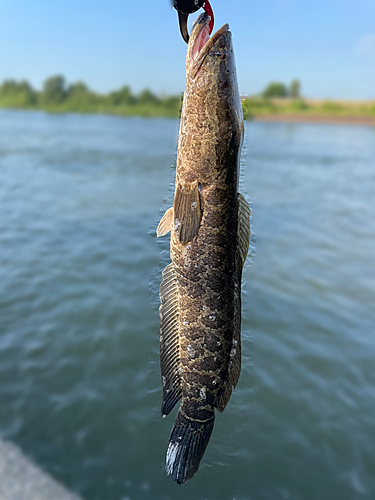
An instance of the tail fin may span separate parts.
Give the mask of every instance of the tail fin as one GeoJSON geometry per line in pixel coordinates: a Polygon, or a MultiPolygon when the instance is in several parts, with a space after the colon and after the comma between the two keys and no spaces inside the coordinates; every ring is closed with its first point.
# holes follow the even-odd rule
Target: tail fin
{"type": "Polygon", "coordinates": [[[213,429],[214,421],[214,412],[211,419],[204,422],[191,420],[185,417],[179,409],[176,419],[175,424],[170,437],[166,458],[166,471],[167,475],[171,475],[172,479],[179,484],[182,484],[192,477],[197,472],[200,462],[208,443],[213,429]]]}

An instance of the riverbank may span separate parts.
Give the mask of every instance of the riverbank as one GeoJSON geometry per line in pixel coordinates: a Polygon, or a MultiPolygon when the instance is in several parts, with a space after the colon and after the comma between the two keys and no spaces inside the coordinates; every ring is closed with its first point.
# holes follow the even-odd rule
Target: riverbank
{"type": "Polygon", "coordinates": [[[331,124],[357,125],[362,126],[375,126],[375,118],[367,117],[348,117],[316,115],[280,114],[265,114],[263,115],[254,116],[250,119],[257,121],[290,123],[308,123],[331,124]]]}
{"type": "Polygon", "coordinates": [[[79,496],[70,492],[64,487],[47,474],[40,469],[26,457],[18,447],[11,443],[0,439],[0,500],[81,500],[79,496]]]}
{"type": "Polygon", "coordinates": [[[91,103],[88,105],[80,103],[72,103],[57,105],[50,105],[46,106],[42,105],[14,106],[16,105],[3,105],[0,100],[0,110],[40,111],[53,114],[59,114],[74,113],[83,115],[86,114],[96,114],[131,117],[136,116],[144,118],[156,118],[160,117],[167,118],[178,118],[180,109],[180,97],[170,101],[171,105],[164,103],[158,103],[155,105],[144,104],[124,105],[117,106],[104,104],[100,103],[96,105],[91,103]]]}
{"type": "MultiPolygon", "coordinates": [[[[319,123],[375,126],[375,101],[337,101],[302,99],[267,99],[259,97],[242,98],[242,105],[245,118],[258,121],[280,122],[319,123]]],[[[120,116],[137,116],[149,118],[157,117],[178,118],[181,104],[181,97],[170,97],[151,103],[114,104],[98,101],[88,103],[80,100],[72,101],[67,100],[63,103],[52,105],[35,104],[26,106],[5,104],[0,101],[0,109],[19,109],[33,111],[43,111],[49,113],[55,113],[102,114],[120,116]]]]}
{"type": "Polygon", "coordinates": [[[330,123],[335,123],[355,125],[375,125],[375,101],[344,101],[300,99],[267,99],[259,97],[253,97],[242,101],[245,116],[253,120],[264,121],[330,123]]]}
{"type": "Polygon", "coordinates": [[[95,113],[128,116],[157,117],[174,117],[178,116],[181,104],[181,96],[176,95],[166,96],[158,96],[154,94],[149,89],[145,89],[138,94],[133,94],[129,86],[124,86],[107,94],[101,94],[91,90],[82,82],[77,82],[67,87],[64,76],[59,75],[48,78],[44,83],[43,91],[37,91],[25,80],[21,81],[7,80],[0,85],[0,108],[30,110],[37,110],[55,113],[67,113],[71,112],[91,114],[95,113]]]}

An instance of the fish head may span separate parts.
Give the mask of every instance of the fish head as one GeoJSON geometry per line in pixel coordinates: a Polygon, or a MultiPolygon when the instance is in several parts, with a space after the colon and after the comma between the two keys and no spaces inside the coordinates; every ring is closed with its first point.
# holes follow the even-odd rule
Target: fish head
{"type": "Polygon", "coordinates": [[[205,13],[199,16],[193,25],[188,45],[186,63],[186,83],[184,97],[185,101],[193,100],[195,108],[201,110],[201,116],[206,108],[207,114],[212,114],[214,109],[227,107],[231,112],[228,120],[237,124],[239,128],[243,128],[243,116],[237,81],[234,53],[232,45],[232,36],[227,23],[209,37],[210,17],[205,13]]]}
{"type": "MultiPolygon", "coordinates": [[[[181,143],[186,144],[185,149],[191,149],[190,165],[194,164],[194,172],[207,172],[207,177],[216,175],[213,169],[219,168],[219,161],[215,161],[213,157],[222,158],[231,158],[241,147],[244,132],[243,115],[237,80],[234,55],[232,44],[232,36],[227,23],[223,26],[210,37],[209,32],[209,18],[208,14],[202,14],[196,21],[192,29],[187,51],[186,68],[186,81],[181,118],[181,143]],[[208,159],[203,163],[208,166],[203,168],[201,157],[208,159]]],[[[227,161],[220,161],[220,165],[226,165],[227,161]]]]}
{"type": "Polygon", "coordinates": [[[192,81],[203,80],[207,74],[211,74],[213,78],[217,78],[225,79],[227,70],[234,65],[234,58],[232,46],[231,35],[228,24],[225,24],[210,37],[209,33],[210,27],[210,17],[205,13],[199,16],[193,25],[188,46],[186,63],[187,71],[187,82],[192,81]]]}

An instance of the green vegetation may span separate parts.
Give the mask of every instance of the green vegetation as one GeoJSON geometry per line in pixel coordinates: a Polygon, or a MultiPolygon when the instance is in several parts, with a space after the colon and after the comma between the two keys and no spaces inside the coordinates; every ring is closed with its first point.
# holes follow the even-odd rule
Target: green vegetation
{"type": "Polygon", "coordinates": [[[262,96],[256,96],[243,100],[242,104],[245,116],[249,118],[254,118],[268,115],[281,116],[298,116],[323,119],[328,118],[352,118],[356,119],[361,118],[371,118],[375,119],[375,103],[370,101],[365,102],[357,101],[324,101],[296,98],[298,99],[285,98],[265,98],[262,96]]]}
{"type": "Polygon", "coordinates": [[[284,98],[288,96],[288,92],[287,88],[283,83],[279,82],[271,82],[264,90],[262,93],[262,97],[266,99],[269,98],[284,98]]]}
{"type": "Polygon", "coordinates": [[[322,121],[330,119],[368,119],[375,120],[375,102],[346,101],[320,100],[303,99],[301,96],[301,84],[298,79],[294,79],[288,86],[281,82],[272,82],[258,95],[250,97],[242,101],[244,116],[248,118],[267,117],[270,119],[280,117],[289,117],[290,119],[302,117],[308,118],[313,121],[315,119],[322,121]]]}
{"type": "Polygon", "coordinates": [[[300,94],[301,85],[299,80],[298,79],[294,79],[291,83],[289,89],[289,96],[293,99],[299,99],[301,95],[300,94]]]}
{"type": "Polygon", "coordinates": [[[295,79],[290,83],[289,88],[282,82],[270,82],[260,95],[265,99],[276,98],[285,98],[289,97],[293,99],[299,99],[300,95],[301,85],[299,80],[295,79]]]}
{"type": "Polygon", "coordinates": [[[32,106],[36,104],[37,100],[37,93],[33,90],[31,86],[27,81],[23,80],[18,83],[14,80],[5,80],[0,88],[0,104],[4,107],[11,107],[22,108],[32,106]]]}
{"type": "Polygon", "coordinates": [[[48,78],[44,83],[43,88],[40,92],[34,90],[30,84],[25,80],[18,82],[14,80],[5,80],[0,87],[0,108],[37,109],[52,112],[105,113],[109,114],[150,116],[178,117],[181,106],[181,96],[158,97],[148,89],[144,89],[139,95],[133,95],[129,87],[125,86],[106,95],[92,91],[82,82],[77,82],[67,87],[64,76],[58,75],[48,78]]]}
{"type": "MultiPolygon", "coordinates": [[[[84,82],[76,82],[68,86],[63,75],[56,75],[45,80],[42,91],[35,91],[27,80],[20,81],[6,80],[0,86],[0,108],[12,108],[49,111],[54,112],[102,113],[129,116],[135,115],[147,117],[159,116],[170,117],[178,117],[181,106],[181,96],[156,96],[150,89],[145,89],[137,95],[133,94],[128,85],[104,95],[90,90],[84,82]]],[[[368,118],[375,119],[375,102],[331,101],[324,101],[310,100],[301,98],[301,83],[296,79],[290,83],[289,87],[279,82],[271,82],[260,95],[241,100],[245,117],[278,116],[296,116],[325,118],[368,118]]]]}

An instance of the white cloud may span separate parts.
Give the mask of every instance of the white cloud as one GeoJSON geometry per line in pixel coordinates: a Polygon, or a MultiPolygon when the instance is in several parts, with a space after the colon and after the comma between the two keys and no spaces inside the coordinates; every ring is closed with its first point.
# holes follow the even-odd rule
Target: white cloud
{"type": "Polygon", "coordinates": [[[366,35],[361,38],[358,43],[356,52],[360,55],[366,57],[367,59],[371,59],[375,60],[375,34],[369,34],[371,35],[366,35]]]}

